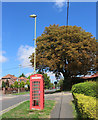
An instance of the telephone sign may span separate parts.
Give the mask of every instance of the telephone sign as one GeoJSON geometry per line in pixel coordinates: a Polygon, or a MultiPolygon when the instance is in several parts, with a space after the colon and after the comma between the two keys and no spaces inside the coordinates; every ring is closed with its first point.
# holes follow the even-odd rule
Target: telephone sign
{"type": "Polygon", "coordinates": [[[37,109],[42,110],[44,107],[44,79],[42,75],[40,74],[33,74],[35,75],[31,75],[30,78],[30,109],[37,109]]]}

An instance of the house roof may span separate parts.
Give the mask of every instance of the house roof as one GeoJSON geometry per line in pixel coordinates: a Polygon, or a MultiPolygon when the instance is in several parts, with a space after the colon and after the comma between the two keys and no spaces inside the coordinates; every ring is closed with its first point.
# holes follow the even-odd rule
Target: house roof
{"type": "Polygon", "coordinates": [[[3,79],[12,78],[12,79],[16,79],[18,78],[13,75],[9,74],[1,78],[3,79]]]}
{"type": "Polygon", "coordinates": [[[82,79],[86,79],[98,77],[98,72],[94,73],[93,75],[85,77],[81,77],[82,79]]]}
{"type": "Polygon", "coordinates": [[[21,77],[17,79],[22,80],[23,80],[27,81],[28,79],[24,77],[21,77]]]}
{"type": "Polygon", "coordinates": [[[90,77],[98,77],[98,72],[97,72],[90,77]]]}

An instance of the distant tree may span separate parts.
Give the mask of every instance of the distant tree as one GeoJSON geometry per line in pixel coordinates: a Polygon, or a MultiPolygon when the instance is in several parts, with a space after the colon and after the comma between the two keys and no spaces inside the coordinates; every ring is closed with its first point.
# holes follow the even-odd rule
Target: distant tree
{"type": "Polygon", "coordinates": [[[22,77],[26,77],[23,72],[19,77],[19,78],[22,77]]]}
{"type": "MultiPolygon", "coordinates": [[[[50,87],[50,82],[51,84],[50,77],[46,74],[48,73],[45,73],[38,71],[37,74],[42,74],[44,77],[45,89],[49,89],[50,87]]],[[[30,76],[34,74],[32,74],[27,78],[30,79],[30,76]]]]}
{"type": "Polygon", "coordinates": [[[28,85],[28,90],[30,90],[30,81],[28,79],[26,82],[26,85],[28,85]]]}
{"type": "Polygon", "coordinates": [[[14,83],[14,87],[17,88],[18,88],[18,82],[16,80],[14,83]]]}
{"type": "Polygon", "coordinates": [[[2,87],[3,89],[6,85],[4,81],[2,81],[2,87]]]}
{"type": "Polygon", "coordinates": [[[9,81],[7,79],[5,83],[6,87],[7,89],[9,86],[9,81]]]}
{"type": "Polygon", "coordinates": [[[60,79],[57,84],[58,88],[59,86],[61,90],[63,86],[63,79],[60,79]]]}
{"type": "Polygon", "coordinates": [[[28,79],[26,82],[27,85],[30,85],[30,81],[28,79]]]}
{"type": "MultiPolygon", "coordinates": [[[[47,26],[42,34],[42,35],[37,38],[37,46],[36,50],[37,58],[36,57],[37,70],[42,71],[51,71],[56,74],[54,75],[57,77],[58,77],[62,74],[64,78],[64,87],[66,88],[70,82],[69,79],[78,75],[86,75],[88,71],[95,68],[96,54],[96,40],[91,33],[87,32],[80,27],[74,26],[61,26],[57,25],[53,24],[55,25],[50,25],[48,28],[47,26]]],[[[32,64],[33,67],[34,65],[34,52],[30,57],[30,61],[32,64]]]]}
{"type": "Polygon", "coordinates": [[[50,82],[51,84],[50,78],[46,73],[42,75],[44,76],[45,89],[49,89],[50,87],[50,82]]]}
{"type": "Polygon", "coordinates": [[[13,88],[15,86],[12,84],[11,83],[10,88],[13,88]]]}
{"type": "Polygon", "coordinates": [[[54,85],[53,83],[49,83],[51,84],[49,85],[51,89],[55,86],[54,85]]]}
{"type": "Polygon", "coordinates": [[[56,89],[57,87],[57,81],[54,81],[55,87],[56,89]]]}
{"type": "Polygon", "coordinates": [[[30,80],[30,76],[34,74],[32,74],[28,76],[28,77],[26,78],[30,80]]]}
{"type": "Polygon", "coordinates": [[[25,84],[24,80],[23,82],[22,80],[20,83],[21,88],[24,88],[25,84]]]}

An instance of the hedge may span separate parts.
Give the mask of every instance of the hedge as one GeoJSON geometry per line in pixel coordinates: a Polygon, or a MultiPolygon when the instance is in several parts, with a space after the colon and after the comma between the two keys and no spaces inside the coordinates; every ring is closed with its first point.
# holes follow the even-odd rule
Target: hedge
{"type": "Polygon", "coordinates": [[[97,97],[98,98],[97,91],[96,87],[97,89],[96,82],[92,81],[88,81],[90,82],[79,83],[72,86],[72,93],[84,94],[84,95],[88,96],[97,97]]]}
{"type": "Polygon", "coordinates": [[[96,102],[96,98],[90,96],[86,96],[82,94],[80,94],[74,93],[73,96],[77,107],[80,114],[81,118],[92,119],[98,119],[98,116],[96,116],[97,114],[97,110],[96,112],[98,105],[96,103],[98,102],[98,98],[96,102]]]}

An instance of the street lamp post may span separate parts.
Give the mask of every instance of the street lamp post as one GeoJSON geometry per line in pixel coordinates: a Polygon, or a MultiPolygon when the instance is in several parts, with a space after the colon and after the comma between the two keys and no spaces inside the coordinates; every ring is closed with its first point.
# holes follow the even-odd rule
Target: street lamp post
{"type": "Polygon", "coordinates": [[[35,47],[34,58],[34,75],[36,72],[36,17],[38,17],[34,14],[29,16],[32,18],[35,18],[35,34],[34,38],[35,42],[35,46],[33,47],[35,47]]]}

